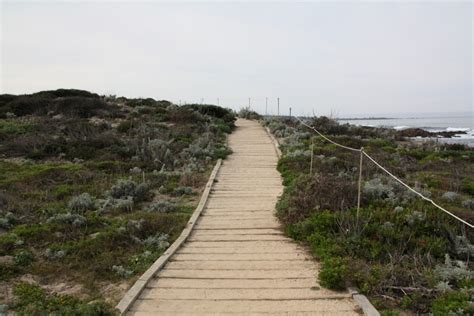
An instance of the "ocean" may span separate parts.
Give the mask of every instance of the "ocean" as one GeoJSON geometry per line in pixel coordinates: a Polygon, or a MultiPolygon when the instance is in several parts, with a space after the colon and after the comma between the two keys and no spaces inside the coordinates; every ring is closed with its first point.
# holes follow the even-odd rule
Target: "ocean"
{"type": "Polygon", "coordinates": [[[453,131],[466,132],[464,133],[456,134],[456,136],[452,138],[438,138],[438,140],[447,143],[457,143],[464,144],[470,147],[474,147],[474,112],[465,112],[461,113],[424,114],[413,114],[397,115],[397,118],[393,115],[389,116],[377,116],[385,118],[381,119],[369,119],[337,119],[341,123],[346,123],[364,126],[392,128],[399,130],[410,128],[420,128],[431,132],[448,131],[453,131]]]}

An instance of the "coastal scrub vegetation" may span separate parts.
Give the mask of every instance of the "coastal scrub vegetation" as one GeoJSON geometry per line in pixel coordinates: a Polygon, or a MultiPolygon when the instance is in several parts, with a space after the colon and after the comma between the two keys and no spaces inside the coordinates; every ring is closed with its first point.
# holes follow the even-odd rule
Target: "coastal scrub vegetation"
{"type": "Polygon", "coordinates": [[[150,266],[180,234],[195,207],[212,168],[217,160],[231,153],[226,144],[226,136],[234,127],[235,117],[233,111],[212,105],[193,104],[178,106],[170,102],[151,99],[133,99],[111,96],[102,96],[82,90],[60,89],[25,95],[0,95],[0,283],[5,290],[0,295],[0,308],[30,315],[59,314],[115,314],[113,307],[136,278],[150,266]]]}
{"type": "Polygon", "coordinates": [[[244,107],[238,112],[238,116],[241,118],[253,120],[258,120],[262,119],[262,116],[256,112],[250,109],[252,108],[248,107],[244,107]]]}
{"type": "MultiPolygon", "coordinates": [[[[357,195],[360,153],[348,151],[326,141],[293,119],[266,119],[262,121],[280,141],[283,154],[277,166],[284,179],[285,190],[277,205],[277,212],[287,234],[296,240],[307,245],[315,257],[321,261],[320,282],[323,287],[340,290],[352,285],[367,295],[380,311],[385,315],[410,314],[463,315],[473,314],[473,275],[471,258],[474,254],[472,231],[451,217],[415,195],[388,176],[371,162],[364,158],[362,173],[362,198],[360,211],[357,215],[357,195]],[[313,160],[312,175],[310,171],[311,156],[313,160]]],[[[327,117],[316,117],[307,122],[342,145],[363,149],[394,174],[425,195],[432,198],[463,219],[474,223],[473,198],[474,150],[461,145],[449,145],[433,141],[413,142],[401,133],[388,129],[342,125],[327,117]]]]}

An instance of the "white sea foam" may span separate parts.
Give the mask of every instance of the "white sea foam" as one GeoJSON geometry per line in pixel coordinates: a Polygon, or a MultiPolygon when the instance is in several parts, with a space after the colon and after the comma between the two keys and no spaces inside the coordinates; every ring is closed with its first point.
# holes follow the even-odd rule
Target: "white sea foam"
{"type": "Polygon", "coordinates": [[[445,131],[450,132],[466,132],[470,131],[470,128],[461,128],[453,127],[449,127],[445,129],[447,130],[445,131]]]}
{"type": "Polygon", "coordinates": [[[393,129],[398,130],[403,130],[411,128],[409,127],[411,126],[407,126],[401,125],[403,126],[394,126],[393,129]]]}
{"type": "Polygon", "coordinates": [[[474,139],[474,131],[470,130],[465,133],[467,134],[456,134],[454,137],[462,139],[474,139]]]}

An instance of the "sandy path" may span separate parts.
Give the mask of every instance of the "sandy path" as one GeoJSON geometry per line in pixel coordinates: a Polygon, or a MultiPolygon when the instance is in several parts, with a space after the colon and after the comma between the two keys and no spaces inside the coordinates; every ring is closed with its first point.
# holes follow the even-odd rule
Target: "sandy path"
{"type": "Polygon", "coordinates": [[[238,119],[237,130],[229,137],[229,144],[234,153],[225,160],[219,172],[207,205],[191,236],[149,284],[128,312],[132,315],[211,315],[234,314],[257,315],[266,314],[279,315],[357,315],[357,307],[349,294],[320,289],[316,275],[318,266],[303,249],[282,234],[279,224],[274,214],[274,207],[282,188],[280,175],[276,169],[277,157],[270,139],[263,128],[256,122],[238,119]]]}

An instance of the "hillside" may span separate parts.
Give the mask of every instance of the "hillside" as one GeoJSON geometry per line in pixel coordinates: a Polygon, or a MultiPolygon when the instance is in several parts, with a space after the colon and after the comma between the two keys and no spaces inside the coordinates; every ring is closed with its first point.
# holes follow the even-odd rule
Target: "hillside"
{"type": "MultiPolygon", "coordinates": [[[[262,121],[280,141],[283,155],[278,165],[286,187],[277,207],[279,217],[289,236],[309,247],[315,257],[321,261],[320,283],[325,287],[340,290],[350,286],[356,287],[369,298],[384,315],[411,315],[432,313],[436,315],[472,315],[473,276],[471,259],[474,254],[472,229],[417,196],[390,177],[365,157],[363,161],[361,191],[361,208],[358,214],[357,205],[360,153],[348,150],[330,143],[295,119],[267,119],[262,121]]],[[[308,124],[338,143],[357,149],[361,148],[394,174],[426,196],[431,198],[470,223],[474,223],[474,150],[460,145],[449,145],[433,142],[413,143],[400,132],[388,129],[342,125],[326,117],[308,119],[308,124]]]]}
{"type": "Polygon", "coordinates": [[[0,300],[3,309],[12,309],[25,314],[42,314],[54,312],[65,314],[114,314],[112,308],[138,276],[153,262],[180,233],[197,203],[201,191],[216,160],[227,156],[226,136],[234,127],[234,114],[229,110],[211,105],[193,105],[177,106],[167,101],[102,96],[82,90],[62,89],[18,96],[0,94],[0,283],[2,290],[0,300]]]}

